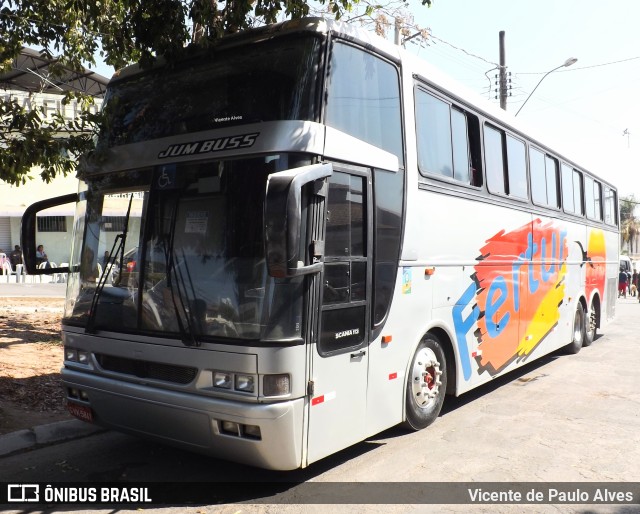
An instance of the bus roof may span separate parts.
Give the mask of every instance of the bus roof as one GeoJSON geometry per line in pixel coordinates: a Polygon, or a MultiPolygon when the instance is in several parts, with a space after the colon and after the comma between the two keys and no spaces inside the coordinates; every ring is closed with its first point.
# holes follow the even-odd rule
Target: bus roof
{"type": "MultiPolygon", "coordinates": [[[[402,64],[404,68],[408,68],[413,75],[419,77],[435,88],[487,117],[497,122],[516,133],[526,137],[542,148],[554,154],[573,166],[590,173],[603,182],[612,185],[602,178],[592,166],[580,161],[579,157],[570,157],[570,152],[564,152],[562,142],[551,141],[537,129],[491,102],[476,92],[460,83],[424,59],[419,57],[383,38],[354,24],[321,18],[303,18],[250,29],[226,36],[215,42],[211,48],[216,49],[246,44],[297,32],[315,32],[325,34],[329,33],[351,40],[386,56],[392,60],[402,64]]],[[[116,72],[111,81],[119,81],[146,71],[136,63],[116,72]]],[[[184,61],[189,61],[207,56],[207,49],[193,47],[186,49],[184,61]]],[[[162,58],[158,58],[156,66],[151,69],[158,69],[166,64],[162,58]]]]}

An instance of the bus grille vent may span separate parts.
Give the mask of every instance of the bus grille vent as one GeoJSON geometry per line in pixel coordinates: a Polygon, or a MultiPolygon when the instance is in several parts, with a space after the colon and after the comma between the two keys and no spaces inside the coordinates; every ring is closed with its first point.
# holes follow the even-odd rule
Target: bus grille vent
{"type": "Polygon", "coordinates": [[[142,378],[154,379],[179,384],[187,384],[193,381],[197,374],[197,368],[131,359],[103,354],[95,354],[97,361],[104,370],[142,378]]]}

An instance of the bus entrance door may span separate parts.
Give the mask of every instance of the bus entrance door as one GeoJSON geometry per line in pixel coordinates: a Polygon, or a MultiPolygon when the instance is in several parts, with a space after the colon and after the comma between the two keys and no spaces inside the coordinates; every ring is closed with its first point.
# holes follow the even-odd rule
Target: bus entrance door
{"type": "Polygon", "coordinates": [[[369,181],[367,175],[346,174],[335,170],[330,179],[327,200],[324,270],[322,276],[320,324],[315,350],[311,348],[311,378],[313,382],[313,392],[309,405],[308,460],[312,462],[359,441],[364,438],[368,362],[368,342],[369,297],[371,241],[367,220],[369,219],[369,181]]]}

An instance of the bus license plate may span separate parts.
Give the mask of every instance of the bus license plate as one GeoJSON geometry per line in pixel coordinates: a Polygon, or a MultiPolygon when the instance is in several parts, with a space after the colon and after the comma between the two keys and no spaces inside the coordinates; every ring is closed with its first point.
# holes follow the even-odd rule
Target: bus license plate
{"type": "Polygon", "coordinates": [[[92,423],[93,421],[93,414],[91,408],[87,406],[68,402],[67,407],[68,411],[74,416],[84,421],[92,423]]]}

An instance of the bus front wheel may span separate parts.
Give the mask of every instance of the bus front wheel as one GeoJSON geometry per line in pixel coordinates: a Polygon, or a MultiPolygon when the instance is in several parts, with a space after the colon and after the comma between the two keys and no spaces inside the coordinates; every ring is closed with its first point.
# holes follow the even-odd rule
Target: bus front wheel
{"type": "Polygon", "coordinates": [[[443,404],[447,385],[446,362],[445,353],[439,340],[434,335],[428,335],[419,343],[413,358],[407,379],[406,396],[406,420],[403,424],[411,430],[417,431],[426,427],[435,421],[439,414],[443,404]]]}

